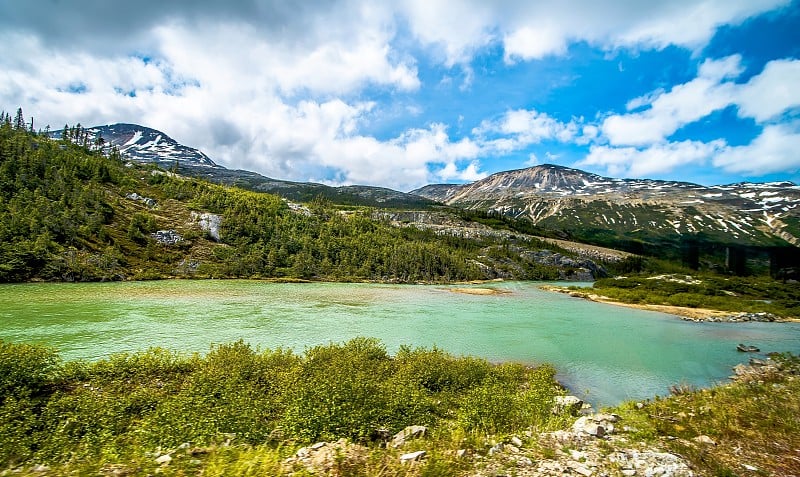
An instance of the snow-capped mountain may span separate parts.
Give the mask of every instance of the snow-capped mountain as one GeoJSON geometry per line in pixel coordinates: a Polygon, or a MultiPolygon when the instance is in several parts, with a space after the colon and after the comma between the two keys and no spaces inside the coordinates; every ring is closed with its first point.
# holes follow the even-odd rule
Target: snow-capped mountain
{"type": "Polygon", "coordinates": [[[603,229],[634,239],[647,236],[671,234],[683,235],[704,234],[722,241],[764,245],[785,241],[800,246],[800,187],[790,182],[754,184],[748,183],[714,186],[704,186],[692,183],[643,179],[614,179],[556,165],[542,165],[529,168],[498,173],[473,183],[462,185],[435,184],[418,189],[411,193],[450,205],[471,209],[492,211],[515,217],[527,217],[535,224],[545,227],[570,230],[603,229]]]}
{"type": "MultiPolygon", "coordinates": [[[[161,131],[134,124],[119,123],[111,125],[96,126],[79,130],[72,141],[92,147],[101,147],[107,152],[116,147],[122,155],[124,160],[142,163],[155,163],[164,168],[171,169],[176,166],[181,174],[205,179],[214,182],[262,192],[269,192],[295,201],[310,201],[316,197],[323,197],[335,203],[384,207],[429,207],[433,202],[418,196],[379,187],[363,186],[353,186],[333,187],[321,184],[286,181],[270,178],[251,171],[229,169],[216,164],[202,151],[179,143],[161,131]],[[97,140],[102,137],[102,143],[97,140]]],[[[63,129],[49,133],[52,138],[63,138],[63,129]]]]}
{"type": "MultiPolygon", "coordinates": [[[[166,167],[170,167],[175,164],[193,167],[219,167],[205,154],[197,149],[183,145],[162,132],[154,129],[132,124],[119,123],[111,125],[97,126],[85,130],[88,134],[88,142],[94,145],[98,137],[103,137],[105,148],[110,148],[116,146],[126,160],[149,163],[154,162],[166,167]]],[[[62,131],[56,131],[53,135],[57,137],[61,137],[62,131]]]]}

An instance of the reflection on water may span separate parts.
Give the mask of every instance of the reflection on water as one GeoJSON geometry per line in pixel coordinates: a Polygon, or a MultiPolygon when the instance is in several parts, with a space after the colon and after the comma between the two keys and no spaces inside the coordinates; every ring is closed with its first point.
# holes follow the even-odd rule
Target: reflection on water
{"type": "Polygon", "coordinates": [[[732,366],[749,358],[735,350],[736,343],[756,344],[764,351],[800,351],[800,324],[742,323],[734,324],[686,322],[668,315],[600,304],[539,290],[534,283],[515,282],[475,285],[507,292],[493,295],[452,293],[454,287],[319,283],[309,284],[273,284],[255,281],[220,281],[216,280],[78,284],[0,285],[0,340],[40,342],[57,346],[65,359],[98,359],[113,353],[141,350],[153,345],[185,352],[206,352],[212,344],[242,340],[262,348],[292,348],[301,353],[306,347],[363,336],[379,337],[392,353],[402,345],[439,347],[452,353],[481,356],[494,362],[511,360],[532,364],[550,361],[559,369],[559,378],[578,394],[584,394],[596,405],[666,394],[670,385],[681,382],[702,386],[725,380],[732,366]]]}

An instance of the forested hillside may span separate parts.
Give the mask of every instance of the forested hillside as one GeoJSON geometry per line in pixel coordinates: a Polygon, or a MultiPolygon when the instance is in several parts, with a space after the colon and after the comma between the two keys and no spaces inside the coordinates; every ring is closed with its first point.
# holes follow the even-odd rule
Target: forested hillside
{"type": "Polygon", "coordinates": [[[79,126],[66,128],[60,140],[28,130],[21,116],[14,121],[5,113],[0,124],[0,281],[55,280],[108,280],[177,277],[251,277],[266,278],[397,281],[402,282],[467,280],[500,277],[524,279],[555,279],[565,275],[564,267],[540,262],[532,252],[553,246],[523,235],[501,239],[494,237],[463,238],[410,227],[392,227],[388,221],[374,220],[373,208],[339,208],[320,198],[306,205],[292,204],[274,195],[244,191],[178,175],[147,165],[127,163],[117,151],[102,153],[102,137],[89,142],[79,126]]]}

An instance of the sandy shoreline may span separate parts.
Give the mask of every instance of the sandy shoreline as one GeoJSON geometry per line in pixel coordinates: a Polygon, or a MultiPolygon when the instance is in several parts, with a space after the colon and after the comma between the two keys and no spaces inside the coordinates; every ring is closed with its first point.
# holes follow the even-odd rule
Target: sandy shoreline
{"type": "Polygon", "coordinates": [[[455,293],[458,293],[474,295],[493,295],[508,294],[512,292],[506,290],[500,290],[492,288],[448,288],[448,291],[455,293]]]}
{"type": "MultiPolygon", "coordinates": [[[[719,321],[737,314],[737,312],[724,311],[700,308],[693,308],[667,305],[645,304],[635,304],[620,302],[607,297],[588,292],[573,290],[563,287],[548,285],[544,285],[539,288],[549,291],[567,294],[573,297],[580,298],[600,303],[650,311],[654,311],[674,315],[695,321],[719,321]]],[[[800,320],[792,318],[781,318],[775,321],[786,322],[800,322],[800,320]]]]}

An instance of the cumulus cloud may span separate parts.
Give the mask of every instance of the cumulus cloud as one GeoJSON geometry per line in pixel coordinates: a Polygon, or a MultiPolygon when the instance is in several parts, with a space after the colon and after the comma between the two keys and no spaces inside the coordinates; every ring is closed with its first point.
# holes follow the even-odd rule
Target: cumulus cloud
{"type": "Polygon", "coordinates": [[[766,126],[758,137],[748,145],[732,147],[728,147],[714,158],[714,165],[730,172],[741,173],[757,177],[776,172],[784,171],[797,173],[800,169],[800,123],[795,122],[790,124],[779,124],[766,126]]]}
{"type": "Polygon", "coordinates": [[[705,143],[697,141],[687,141],[659,144],[644,148],[626,147],[592,146],[587,157],[577,163],[578,166],[594,166],[604,169],[607,174],[616,177],[646,177],[671,171],[680,166],[704,164],[725,148],[725,141],[717,140],[709,143],[705,143]]]}
{"type": "Polygon", "coordinates": [[[769,62],[761,73],[753,78],[740,88],[736,102],[739,108],[739,114],[743,117],[751,117],[760,122],[772,119],[790,109],[800,107],[800,60],[794,59],[783,59],[769,62]]]}
{"type": "Polygon", "coordinates": [[[604,134],[612,145],[643,145],[662,141],[671,135],[681,127],[704,117],[733,103],[737,92],[737,86],[732,82],[726,80],[736,78],[741,72],[741,56],[734,55],[720,60],[708,59],[700,66],[698,76],[689,82],[675,86],[668,93],[660,90],[632,100],[628,104],[629,110],[647,106],[644,111],[607,117],[603,122],[601,127],[604,134]]]}
{"type": "MultiPolygon", "coordinates": [[[[445,124],[424,124],[376,137],[364,132],[367,122],[393,107],[375,102],[370,95],[376,91],[382,99],[415,92],[424,87],[419,70],[420,54],[426,61],[461,70],[447,74],[462,78],[465,87],[474,79],[473,59],[488,49],[497,49],[508,64],[567,53],[571,44],[581,41],[606,50],[704,46],[719,26],[738,24],[751,16],[787,5],[790,0],[678,0],[671,2],[612,1],[600,3],[588,0],[531,2],[519,0],[482,1],[406,0],[398,2],[368,2],[361,0],[311,0],[297,3],[274,0],[240,0],[233,2],[194,0],[119,2],[76,0],[67,3],[51,2],[0,2],[0,104],[7,108],[22,105],[54,126],[79,121],[86,125],[128,121],[160,129],[181,142],[202,149],[223,166],[250,169],[280,179],[377,184],[408,190],[433,180],[468,180],[483,177],[481,158],[514,153],[541,142],[630,146],[641,154],[646,144],[662,141],[681,126],[727,104],[737,104],[740,115],[766,123],[797,107],[798,88],[779,80],[798,77],[797,60],[774,62],[745,85],[734,84],[742,66],[738,56],[703,63],[694,81],[630,101],[628,114],[610,115],[601,124],[586,124],[580,118],[564,122],[534,108],[502,105],[506,111],[498,118],[486,120],[464,136],[452,136],[445,124]]],[[[595,146],[590,155],[593,162],[614,155],[609,146],[595,146]]]]}
{"type": "Polygon", "coordinates": [[[547,140],[554,140],[562,142],[570,141],[577,135],[578,127],[574,122],[564,123],[555,119],[544,113],[533,110],[518,109],[507,111],[501,118],[494,120],[485,120],[471,132],[478,138],[485,152],[499,154],[511,152],[547,140]]]}
{"type": "Polygon", "coordinates": [[[592,147],[586,158],[579,165],[604,167],[610,174],[621,174],[639,177],[652,173],[669,172],[681,165],[703,163],[713,157],[713,165],[731,172],[760,176],[769,173],[792,170],[797,167],[798,134],[796,125],[768,122],[780,119],[782,114],[800,107],[800,60],[790,59],[775,60],[767,63],[762,72],[743,84],[732,82],[743,72],[738,54],[718,60],[708,59],[700,65],[697,78],[668,90],[658,90],[628,102],[628,110],[645,108],[641,111],[606,117],[600,128],[609,145],[592,147]],[[705,143],[691,141],[669,142],[668,138],[682,127],[729,106],[737,106],[739,116],[753,119],[764,126],[761,133],[750,145],[730,147],[721,140],[705,143]]]}

